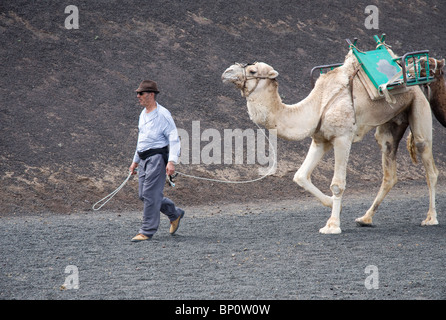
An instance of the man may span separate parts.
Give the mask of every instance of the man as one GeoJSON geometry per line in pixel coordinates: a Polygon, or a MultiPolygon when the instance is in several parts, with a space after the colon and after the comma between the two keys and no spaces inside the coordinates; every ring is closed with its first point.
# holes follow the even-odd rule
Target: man
{"type": "Polygon", "coordinates": [[[144,108],[140,114],[138,127],[139,131],[136,151],[134,155],[133,161],[129,169],[132,174],[136,174],[136,168],[139,167],[138,173],[139,181],[139,197],[144,203],[143,222],[138,234],[132,239],[132,243],[151,239],[158,229],[160,222],[160,211],[168,216],[171,223],[170,230],[170,234],[174,234],[178,229],[180,222],[184,215],[184,210],[177,208],[171,200],[163,196],[163,191],[166,179],[166,175],[172,175],[175,171],[175,164],[178,160],[180,152],[180,142],[175,124],[170,112],[156,101],[156,97],[159,92],[155,81],[149,80],[144,80],[136,90],[139,102],[144,108]]]}

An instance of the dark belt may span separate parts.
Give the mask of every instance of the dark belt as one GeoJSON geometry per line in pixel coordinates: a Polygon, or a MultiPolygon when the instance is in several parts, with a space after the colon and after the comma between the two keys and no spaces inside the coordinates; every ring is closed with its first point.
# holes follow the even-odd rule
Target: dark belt
{"type": "Polygon", "coordinates": [[[162,155],[165,162],[167,165],[169,152],[168,146],[164,146],[166,147],[160,148],[148,149],[148,150],[140,152],[139,151],[137,152],[140,159],[144,160],[156,154],[160,154],[162,155]]]}

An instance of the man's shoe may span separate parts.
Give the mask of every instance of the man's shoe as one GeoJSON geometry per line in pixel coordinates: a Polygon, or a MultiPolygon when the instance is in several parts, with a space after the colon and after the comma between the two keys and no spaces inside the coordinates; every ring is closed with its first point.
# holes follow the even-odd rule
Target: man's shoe
{"type": "Polygon", "coordinates": [[[140,233],[138,234],[130,240],[133,242],[138,242],[148,240],[152,238],[151,236],[147,236],[140,233]]]}
{"type": "Polygon", "coordinates": [[[184,210],[182,213],[176,220],[172,221],[171,220],[170,233],[172,235],[177,231],[179,227],[180,221],[183,217],[185,213],[184,210]]]}

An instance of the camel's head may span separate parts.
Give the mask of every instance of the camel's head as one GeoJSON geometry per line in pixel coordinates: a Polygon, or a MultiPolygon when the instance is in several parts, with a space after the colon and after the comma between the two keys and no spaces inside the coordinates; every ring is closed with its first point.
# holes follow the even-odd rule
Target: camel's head
{"type": "Polygon", "coordinates": [[[256,62],[252,64],[243,64],[237,63],[229,67],[225,71],[222,75],[222,79],[223,83],[231,83],[235,84],[237,88],[241,90],[243,96],[247,97],[255,90],[264,87],[261,84],[262,81],[275,81],[276,77],[278,76],[278,72],[273,69],[272,67],[265,63],[260,62],[256,62]]]}
{"type": "MultiPolygon", "coordinates": [[[[438,60],[434,58],[429,58],[429,64],[430,74],[437,78],[442,77],[444,73],[443,69],[445,65],[445,59],[439,60],[438,60]]],[[[420,63],[421,63],[421,70],[420,75],[424,77],[425,75],[426,77],[426,68],[425,70],[426,59],[422,59],[420,63]]]]}

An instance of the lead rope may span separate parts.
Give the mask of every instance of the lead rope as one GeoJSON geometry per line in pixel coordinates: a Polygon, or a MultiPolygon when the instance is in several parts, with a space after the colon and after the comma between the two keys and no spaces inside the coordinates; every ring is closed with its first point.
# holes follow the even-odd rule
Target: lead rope
{"type": "MultiPolygon", "coordinates": [[[[274,160],[273,165],[270,170],[260,177],[255,179],[242,181],[235,181],[214,179],[191,175],[176,171],[177,174],[187,177],[195,179],[221,183],[236,184],[252,183],[263,179],[269,175],[272,174],[276,167],[277,163],[277,159],[276,154],[270,140],[269,139],[264,132],[264,130],[260,131],[265,135],[265,137],[268,141],[271,152],[272,150],[274,160]]],[[[98,211],[118,193],[124,186],[132,176],[132,172],[130,172],[128,176],[118,188],[111,193],[94,204],[91,208],[95,211],[98,211]],[[102,202],[103,202],[97,209],[96,206],[102,202]]],[[[173,188],[175,185],[171,179],[167,180],[173,188]]],[[[261,129],[257,124],[255,125],[260,129],[261,129]]]]}
{"type": "Polygon", "coordinates": [[[132,175],[132,172],[130,172],[126,179],[124,181],[118,188],[108,195],[97,202],[92,206],[92,208],[94,211],[98,211],[100,209],[118,193],[124,186],[128,181],[132,175]],[[103,201],[106,200],[105,202],[101,204],[98,208],[95,208],[96,206],[97,205],[103,201]]]}
{"type": "MultiPolygon", "coordinates": [[[[270,170],[269,170],[262,176],[258,178],[250,180],[238,181],[223,180],[210,178],[201,177],[187,174],[180,172],[177,171],[178,174],[186,177],[213,182],[225,183],[232,184],[239,184],[250,183],[258,181],[263,179],[274,172],[272,171],[275,170],[277,163],[277,157],[271,142],[264,132],[264,130],[261,130],[268,142],[273,155],[274,162],[270,170]]],[[[260,129],[261,129],[257,124],[255,125],[260,129]]]]}

